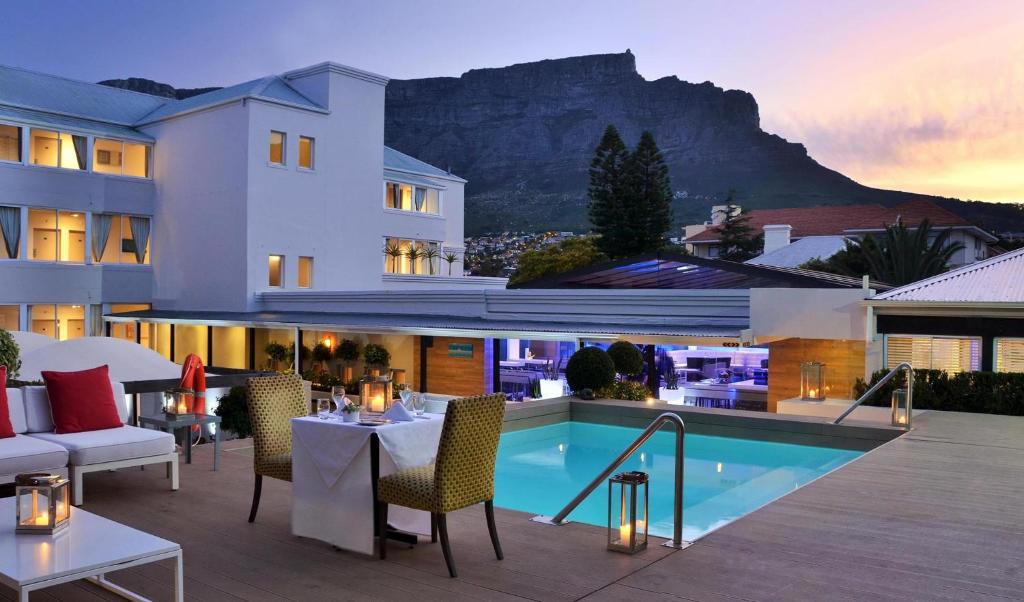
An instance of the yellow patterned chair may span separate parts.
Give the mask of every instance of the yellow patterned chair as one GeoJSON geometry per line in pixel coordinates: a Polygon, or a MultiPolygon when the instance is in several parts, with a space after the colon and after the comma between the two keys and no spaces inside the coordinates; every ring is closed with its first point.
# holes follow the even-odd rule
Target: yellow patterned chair
{"type": "Polygon", "coordinates": [[[259,505],[263,476],[292,482],[292,441],[291,418],[308,415],[308,405],[300,376],[279,374],[249,378],[247,382],[248,395],[247,400],[253,434],[255,483],[249,522],[254,522],[259,505]]]}
{"type": "Polygon", "coordinates": [[[451,577],[457,576],[449,544],[446,521],[446,513],[483,502],[490,536],[497,558],[501,560],[503,556],[495,526],[493,504],[496,455],[505,409],[505,394],[498,394],[457,399],[448,402],[435,464],[399,471],[380,478],[378,482],[378,511],[379,555],[382,560],[386,557],[386,536],[388,505],[394,504],[431,513],[433,531],[439,532],[443,554],[451,577]]]}

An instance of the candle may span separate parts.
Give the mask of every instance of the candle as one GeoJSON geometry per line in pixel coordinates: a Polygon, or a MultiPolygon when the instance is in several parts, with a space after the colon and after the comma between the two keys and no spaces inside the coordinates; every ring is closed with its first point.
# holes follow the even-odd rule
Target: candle
{"type": "Polygon", "coordinates": [[[45,526],[49,524],[49,517],[48,512],[43,512],[36,516],[34,521],[36,525],[45,526]]]}
{"type": "Polygon", "coordinates": [[[630,542],[631,527],[629,523],[625,523],[620,525],[619,532],[620,541],[624,544],[630,542]]]}
{"type": "Polygon", "coordinates": [[[187,407],[184,401],[180,401],[177,406],[177,413],[182,414],[186,413],[187,411],[187,407]]]}

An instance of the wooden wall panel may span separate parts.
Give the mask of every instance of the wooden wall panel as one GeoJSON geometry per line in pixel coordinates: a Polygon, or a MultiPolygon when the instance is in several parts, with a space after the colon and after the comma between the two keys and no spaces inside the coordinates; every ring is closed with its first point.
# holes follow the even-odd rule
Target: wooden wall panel
{"type": "MultiPolygon", "coordinates": [[[[461,396],[469,396],[490,393],[492,365],[492,352],[489,339],[482,339],[451,337],[433,337],[433,345],[427,348],[426,358],[427,368],[427,392],[461,396]],[[472,358],[449,357],[449,347],[451,343],[462,344],[471,344],[473,348],[472,358]]],[[[420,382],[422,337],[416,336],[414,344],[414,362],[412,380],[414,389],[418,391],[423,390],[420,382]]]]}
{"type": "Polygon", "coordinates": [[[828,398],[853,399],[853,386],[857,378],[863,378],[865,367],[865,343],[861,340],[834,340],[789,338],[769,343],[769,370],[768,411],[775,413],[778,401],[800,396],[800,364],[804,362],[817,361],[826,364],[825,377],[828,398]]]}

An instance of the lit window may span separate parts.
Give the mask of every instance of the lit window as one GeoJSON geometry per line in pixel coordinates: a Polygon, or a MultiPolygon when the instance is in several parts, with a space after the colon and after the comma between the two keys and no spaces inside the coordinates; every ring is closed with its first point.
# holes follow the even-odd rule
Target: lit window
{"type": "Polygon", "coordinates": [[[67,133],[36,129],[31,129],[31,164],[79,170],[84,170],[86,166],[87,140],[85,136],[74,135],[67,133]]]}
{"type": "Polygon", "coordinates": [[[94,143],[93,172],[115,175],[123,175],[146,178],[149,174],[149,159],[150,149],[149,145],[99,138],[95,138],[94,143]]]}
{"type": "Polygon", "coordinates": [[[299,288],[312,288],[313,272],[313,257],[300,256],[298,259],[298,280],[297,284],[299,288]]]}
{"type": "Polygon", "coordinates": [[[18,207],[0,206],[0,258],[5,258],[14,259],[18,257],[20,249],[21,227],[21,209],[18,207]]]}
{"type": "Polygon", "coordinates": [[[150,217],[99,213],[92,213],[91,221],[92,260],[97,263],[150,264],[149,256],[151,221],[150,217]]]}
{"type": "Polygon", "coordinates": [[[151,225],[150,217],[122,215],[115,218],[120,220],[120,263],[133,264],[144,264],[149,263],[149,248],[151,225]]]}
{"type": "Polygon", "coordinates": [[[390,182],[385,183],[385,208],[433,214],[439,214],[439,201],[440,191],[436,189],[390,182]]]}
{"type": "Polygon", "coordinates": [[[278,165],[285,165],[285,146],[286,136],[283,132],[271,131],[270,135],[269,152],[269,162],[278,165]]]}
{"type": "Polygon", "coordinates": [[[59,239],[58,243],[59,261],[75,263],[85,263],[85,213],[59,211],[58,218],[59,239]]]}
{"type": "Polygon", "coordinates": [[[389,237],[385,239],[384,253],[385,257],[385,273],[397,274],[437,275],[440,257],[440,243],[433,241],[410,240],[389,237]]]}
{"type": "Polygon", "coordinates": [[[152,147],[148,145],[128,142],[124,142],[123,170],[123,175],[144,178],[150,177],[149,169],[152,147]]]}
{"type": "Polygon", "coordinates": [[[1024,339],[1020,338],[996,338],[995,363],[995,370],[998,372],[1024,372],[1024,339]]]}
{"type": "Polygon", "coordinates": [[[951,373],[979,370],[981,361],[980,354],[981,341],[977,337],[955,337],[895,335],[887,335],[885,339],[886,355],[886,366],[890,369],[904,362],[908,362],[916,369],[942,370],[951,373]]]}
{"type": "Polygon", "coordinates": [[[20,307],[17,305],[0,305],[0,329],[11,331],[20,330],[20,307]]]}
{"type": "Polygon", "coordinates": [[[60,232],[57,225],[57,214],[56,210],[38,209],[30,209],[28,226],[29,232],[29,259],[44,261],[57,261],[59,254],[59,248],[60,232]]]}
{"type": "Polygon", "coordinates": [[[299,139],[299,150],[298,167],[306,169],[314,169],[314,139],[310,137],[300,136],[299,139]]]}
{"type": "Polygon", "coordinates": [[[4,124],[0,124],[0,161],[21,162],[21,127],[4,124]]]}
{"type": "Polygon", "coordinates": [[[85,311],[83,305],[33,305],[30,309],[30,328],[32,332],[55,339],[64,340],[85,337],[85,311]]]}
{"type": "Polygon", "coordinates": [[[282,287],[284,266],[284,255],[269,255],[268,264],[269,271],[268,284],[271,287],[282,287]]]}

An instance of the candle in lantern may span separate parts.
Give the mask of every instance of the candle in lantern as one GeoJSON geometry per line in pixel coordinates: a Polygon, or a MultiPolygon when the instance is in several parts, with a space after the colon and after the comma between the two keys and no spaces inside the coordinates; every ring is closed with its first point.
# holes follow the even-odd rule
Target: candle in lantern
{"type": "Polygon", "coordinates": [[[622,543],[628,543],[630,539],[631,527],[628,522],[620,525],[619,530],[619,538],[622,543]]]}
{"type": "Polygon", "coordinates": [[[44,526],[49,524],[49,516],[48,512],[43,512],[34,517],[34,524],[44,526]]]}
{"type": "Polygon", "coordinates": [[[182,414],[186,413],[187,411],[187,407],[184,401],[184,400],[178,402],[177,407],[177,413],[182,414]]]}

